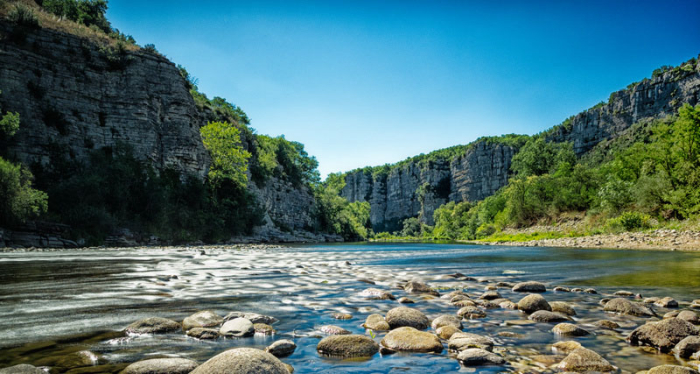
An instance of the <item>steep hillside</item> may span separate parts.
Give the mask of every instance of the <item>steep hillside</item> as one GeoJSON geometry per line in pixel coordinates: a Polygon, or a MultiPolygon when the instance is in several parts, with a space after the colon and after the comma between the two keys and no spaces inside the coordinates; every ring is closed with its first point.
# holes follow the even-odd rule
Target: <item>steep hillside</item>
{"type": "MultiPolygon", "coordinates": [[[[433,212],[445,202],[477,201],[491,195],[507,184],[511,160],[526,138],[501,138],[480,139],[466,146],[451,147],[449,152],[440,151],[421,157],[412,158],[394,165],[377,168],[367,168],[349,172],[345,174],[346,186],[340,195],[351,201],[369,201],[371,205],[371,220],[375,231],[394,231],[400,228],[403,219],[419,216],[422,222],[433,225],[433,212]]],[[[636,123],[673,115],[685,102],[694,105],[700,102],[700,68],[698,64],[687,64],[682,67],[664,69],[655,71],[652,79],[645,79],[611,95],[608,101],[576,115],[540,135],[553,142],[571,142],[577,156],[582,157],[597,144],[613,138],[636,123]]]]}

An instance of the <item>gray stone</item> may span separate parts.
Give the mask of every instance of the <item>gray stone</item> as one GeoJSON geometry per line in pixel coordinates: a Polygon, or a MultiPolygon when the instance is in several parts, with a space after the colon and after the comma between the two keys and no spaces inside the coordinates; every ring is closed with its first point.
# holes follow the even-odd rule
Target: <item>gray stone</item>
{"type": "Polygon", "coordinates": [[[686,359],[690,357],[697,352],[700,352],[700,336],[687,336],[677,344],[674,348],[674,352],[678,354],[682,358],[686,359]]]}
{"type": "Polygon", "coordinates": [[[471,348],[479,348],[489,351],[493,350],[494,342],[491,338],[477,334],[462,332],[456,332],[448,339],[448,349],[450,350],[459,352],[471,348]]]}
{"type": "Polygon", "coordinates": [[[150,359],[136,362],[126,367],[120,374],[187,374],[193,371],[198,366],[197,362],[188,359],[178,358],[160,358],[156,359],[150,359]]]}
{"type": "Polygon", "coordinates": [[[513,292],[546,292],[546,288],[544,284],[534,281],[525,282],[517,283],[512,289],[513,292]]]}
{"type": "Polygon", "coordinates": [[[679,366],[675,365],[662,365],[649,369],[646,374],[698,374],[698,371],[688,367],[679,366]]]}
{"type": "Polygon", "coordinates": [[[480,298],[484,300],[493,300],[502,298],[502,296],[496,291],[486,291],[488,292],[483,292],[485,293],[481,295],[480,298]]]}
{"type": "Polygon", "coordinates": [[[370,338],[363,335],[335,335],[324,338],[317,344],[317,350],[320,354],[325,355],[339,357],[371,357],[379,351],[379,345],[370,338]]]}
{"type": "Polygon", "coordinates": [[[627,339],[631,344],[638,345],[646,345],[654,347],[658,349],[662,352],[668,352],[678,343],[686,337],[691,336],[698,335],[698,328],[686,321],[676,318],[670,318],[657,322],[649,322],[637,328],[629,335],[627,339]]]}
{"type": "Polygon", "coordinates": [[[545,299],[544,297],[538,294],[531,294],[522,298],[518,303],[518,309],[526,313],[533,313],[540,310],[551,311],[552,309],[549,303],[545,299]]]}
{"type": "Polygon", "coordinates": [[[394,352],[402,351],[403,352],[429,352],[440,353],[443,349],[442,344],[436,335],[427,332],[423,332],[411,327],[401,327],[391,331],[382,339],[381,344],[383,350],[394,352]]]}
{"type": "Polygon", "coordinates": [[[677,308],[678,306],[678,302],[674,299],[670,297],[665,297],[653,303],[655,304],[655,305],[666,308],[677,308]]]}
{"type": "Polygon", "coordinates": [[[0,369],[0,374],[45,374],[44,371],[31,365],[25,364],[16,365],[11,367],[0,369]]]}
{"type": "Polygon", "coordinates": [[[265,351],[279,358],[285,357],[290,355],[294,352],[296,348],[296,344],[290,340],[285,339],[276,341],[266,348],[265,351]]]}
{"type": "Polygon", "coordinates": [[[195,338],[204,340],[213,339],[217,339],[219,336],[219,329],[203,328],[191,328],[193,329],[187,330],[186,335],[195,338]]]}
{"type": "Polygon", "coordinates": [[[616,370],[608,361],[595,352],[585,348],[581,347],[572,351],[557,367],[563,371],[572,372],[612,372],[616,370]]]}
{"type": "Polygon", "coordinates": [[[154,334],[174,332],[181,329],[180,323],[169,319],[158,317],[150,317],[135,322],[126,327],[125,331],[128,333],[141,334],[154,334]]]}
{"type": "Polygon", "coordinates": [[[224,352],[215,356],[204,363],[191,372],[193,374],[222,374],[226,373],[247,374],[290,374],[286,366],[276,357],[271,354],[258,349],[248,348],[236,348],[224,352]]]}
{"type": "Polygon", "coordinates": [[[385,331],[390,330],[389,324],[385,321],[384,317],[379,314],[373,314],[368,317],[363,325],[366,329],[370,329],[376,331],[385,331]]]}
{"type": "Polygon", "coordinates": [[[408,326],[420,330],[426,329],[429,325],[428,318],[421,312],[419,310],[406,307],[397,307],[388,311],[385,317],[386,322],[388,323],[391,329],[408,326]]]}
{"type": "Polygon", "coordinates": [[[486,312],[485,312],[477,307],[473,306],[465,306],[463,307],[457,311],[457,315],[465,319],[474,319],[483,318],[487,316],[486,312]]]}
{"type": "Polygon", "coordinates": [[[696,313],[691,311],[682,311],[677,314],[677,318],[684,320],[693,324],[696,325],[700,324],[700,319],[696,313]]]}
{"type": "Polygon", "coordinates": [[[453,335],[458,332],[461,332],[461,330],[452,325],[445,325],[447,326],[438,327],[436,330],[436,334],[442,339],[443,339],[447,340],[448,339],[453,335]]]}
{"type": "Polygon", "coordinates": [[[439,296],[439,292],[435,291],[429,286],[427,284],[415,281],[410,281],[404,286],[404,290],[409,293],[415,293],[419,294],[422,293],[426,293],[435,296],[439,296]]]}
{"type": "Polygon", "coordinates": [[[654,315],[652,311],[644,305],[622,298],[616,298],[607,302],[604,306],[604,311],[612,312],[642,317],[650,317],[654,315]]]}
{"type": "Polygon", "coordinates": [[[347,335],[351,334],[351,332],[345,329],[338,326],[332,325],[324,325],[319,328],[319,330],[327,334],[332,335],[347,335]]]}
{"type": "Polygon", "coordinates": [[[219,316],[215,313],[207,310],[198,312],[184,319],[182,325],[184,330],[189,330],[196,327],[203,328],[217,327],[223,323],[223,318],[219,316]]]}
{"type": "Polygon", "coordinates": [[[238,311],[234,311],[227,314],[224,318],[224,322],[234,319],[239,318],[244,318],[248,320],[253,324],[258,323],[262,323],[271,325],[279,321],[275,317],[263,315],[256,313],[242,312],[238,311]]]}
{"type": "Polygon", "coordinates": [[[359,296],[372,300],[395,300],[395,297],[390,293],[386,291],[374,288],[368,288],[359,293],[359,296]]]}
{"type": "Polygon", "coordinates": [[[431,326],[434,330],[436,330],[441,327],[446,326],[452,326],[458,329],[462,329],[462,325],[461,320],[456,317],[452,315],[441,315],[432,321],[431,326]]]}
{"type": "Polygon", "coordinates": [[[591,334],[586,330],[575,325],[570,323],[559,323],[551,330],[556,334],[564,336],[583,336],[591,334]]]}
{"type": "Polygon", "coordinates": [[[219,334],[223,336],[240,337],[245,337],[254,335],[255,331],[253,323],[249,320],[244,318],[235,318],[224,323],[219,330],[219,334]]]}
{"type": "Polygon", "coordinates": [[[540,310],[531,314],[527,319],[538,322],[543,322],[548,323],[568,321],[570,319],[566,316],[561,314],[548,311],[544,310],[540,310]]]}
{"type": "Polygon", "coordinates": [[[457,357],[457,358],[463,365],[467,366],[490,365],[502,365],[507,362],[500,356],[494,353],[478,348],[470,348],[460,352],[457,357]]]}
{"type": "Polygon", "coordinates": [[[564,302],[555,301],[548,304],[551,306],[551,311],[556,312],[570,316],[574,316],[576,315],[576,311],[568,304],[564,302]]]}

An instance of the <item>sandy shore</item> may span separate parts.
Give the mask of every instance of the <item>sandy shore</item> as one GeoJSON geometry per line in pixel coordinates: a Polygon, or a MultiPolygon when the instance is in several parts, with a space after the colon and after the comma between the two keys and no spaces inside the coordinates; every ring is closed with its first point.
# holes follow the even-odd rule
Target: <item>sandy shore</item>
{"type": "Polygon", "coordinates": [[[586,248],[615,249],[633,249],[683,251],[700,251],[700,232],[694,231],[660,230],[656,230],[648,232],[632,232],[617,234],[605,234],[577,237],[569,237],[554,239],[545,239],[520,242],[494,242],[476,241],[470,242],[476,244],[498,245],[515,246],[540,246],[586,248]]]}

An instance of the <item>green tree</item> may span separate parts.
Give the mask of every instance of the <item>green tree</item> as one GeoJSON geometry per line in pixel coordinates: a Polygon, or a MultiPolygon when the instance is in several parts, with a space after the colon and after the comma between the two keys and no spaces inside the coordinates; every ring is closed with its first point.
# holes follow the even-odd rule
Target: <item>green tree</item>
{"type": "Polygon", "coordinates": [[[560,143],[548,142],[541,136],[528,140],[527,142],[512,159],[511,170],[515,172],[517,176],[523,177],[532,176],[537,176],[555,172],[561,163],[567,162],[573,166],[576,162],[576,158],[571,143],[560,143]]]}
{"type": "Polygon", "coordinates": [[[224,180],[228,180],[239,186],[244,187],[247,183],[247,178],[246,174],[248,165],[248,159],[252,156],[249,152],[243,149],[240,138],[240,130],[235,126],[225,122],[211,122],[200,129],[200,131],[205,148],[209,151],[212,158],[212,162],[209,172],[209,178],[214,186],[220,186],[224,180]]]}

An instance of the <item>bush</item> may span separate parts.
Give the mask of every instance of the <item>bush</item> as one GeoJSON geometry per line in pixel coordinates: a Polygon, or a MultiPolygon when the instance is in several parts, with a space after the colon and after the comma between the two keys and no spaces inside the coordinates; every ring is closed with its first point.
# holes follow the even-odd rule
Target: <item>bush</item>
{"type": "Polygon", "coordinates": [[[8,19],[12,22],[19,26],[27,28],[38,28],[40,24],[39,20],[35,14],[30,8],[25,5],[21,4],[16,4],[10,11],[8,15],[8,19]]]}
{"type": "Polygon", "coordinates": [[[108,6],[107,0],[43,0],[42,5],[45,10],[56,15],[84,25],[90,27],[95,26],[102,31],[108,34],[112,32],[111,26],[105,16],[108,6]]]}
{"type": "Polygon", "coordinates": [[[20,165],[15,165],[0,157],[0,225],[4,225],[11,226],[25,221],[28,219],[33,218],[46,211],[48,207],[48,196],[43,192],[32,188],[32,183],[33,177],[31,173],[20,165]]]}
{"type": "Polygon", "coordinates": [[[225,122],[211,122],[200,129],[203,143],[205,147],[210,153],[212,158],[212,162],[208,175],[211,182],[214,186],[220,186],[225,179],[231,181],[236,185],[244,187],[247,183],[247,162],[252,155],[242,148],[240,137],[240,130],[235,126],[225,122]]]}
{"type": "Polygon", "coordinates": [[[651,217],[648,215],[632,211],[634,212],[625,212],[618,217],[609,219],[606,226],[610,231],[616,232],[625,231],[629,231],[648,228],[650,227],[650,221],[651,217]]]}
{"type": "Polygon", "coordinates": [[[9,112],[3,116],[0,120],[0,135],[5,134],[8,136],[12,136],[18,131],[20,123],[19,113],[9,112]]]}

